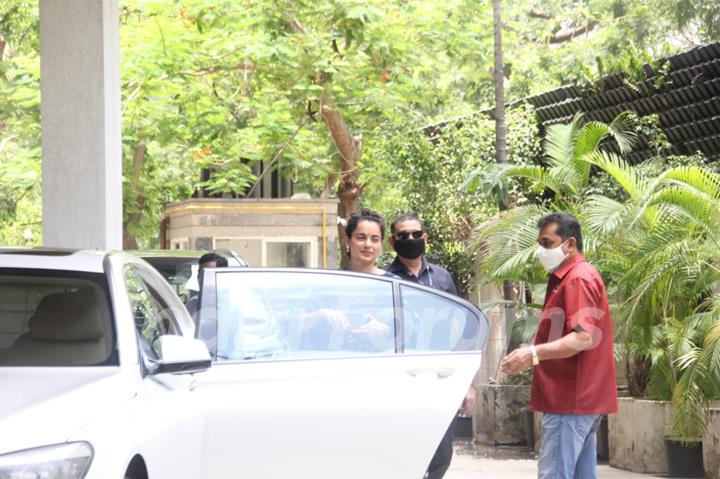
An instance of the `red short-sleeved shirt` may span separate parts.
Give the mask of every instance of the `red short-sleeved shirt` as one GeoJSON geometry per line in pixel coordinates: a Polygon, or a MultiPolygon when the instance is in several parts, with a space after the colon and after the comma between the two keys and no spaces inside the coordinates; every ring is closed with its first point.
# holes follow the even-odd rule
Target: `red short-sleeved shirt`
{"type": "Polygon", "coordinates": [[[588,414],[617,412],[617,392],[613,345],[613,331],[605,287],[602,278],[594,267],[587,263],[582,255],[578,255],[564,262],[556,271],[549,275],[547,291],[542,314],[535,339],[535,345],[553,341],[574,331],[580,329],[591,334],[593,341],[593,346],[569,358],[545,360],[535,367],[532,384],[530,410],[560,414],[588,414]]]}

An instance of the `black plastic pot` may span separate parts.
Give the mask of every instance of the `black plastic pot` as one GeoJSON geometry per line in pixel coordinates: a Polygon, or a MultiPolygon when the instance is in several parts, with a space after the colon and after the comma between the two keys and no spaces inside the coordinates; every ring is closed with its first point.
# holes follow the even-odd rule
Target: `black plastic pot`
{"type": "Polygon", "coordinates": [[[529,448],[534,449],[535,445],[535,438],[534,415],[533,411],[528,410],[526,414],[526,443],[529,448]]]}
{"type": "Polygon", "coordinates": [[[666,451],[669,477],[700,478],[705,478],[703,459],[702,442],[700,441],[688,444],[685,444],[678,440],[673,438],[665,438],[666,451]]]}
{"type": "Polygon", "coordinates": [[[453,434],[455,438],[473,439],[472,421],[472,417],[466,416],[456,415],[452,424],[453,434]]]}
{"type": "Polygon", "coordinates": [[[605,461],[609,460],[609,441],[608,420],[607,415],[604,415],[597,431],[597,459],[605,461]]]}

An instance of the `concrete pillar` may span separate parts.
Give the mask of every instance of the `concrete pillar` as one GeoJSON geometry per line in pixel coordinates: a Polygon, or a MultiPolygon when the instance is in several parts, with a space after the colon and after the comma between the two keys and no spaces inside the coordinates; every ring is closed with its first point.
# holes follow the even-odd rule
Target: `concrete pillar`
{"type": "Polygon", "coordinates": [[[119,30],[118,0],[40,0],[41,105],[43,196],[43,242],[45,246],[96,249],[122,249],[122,169],[120,115],[119,30]]]}

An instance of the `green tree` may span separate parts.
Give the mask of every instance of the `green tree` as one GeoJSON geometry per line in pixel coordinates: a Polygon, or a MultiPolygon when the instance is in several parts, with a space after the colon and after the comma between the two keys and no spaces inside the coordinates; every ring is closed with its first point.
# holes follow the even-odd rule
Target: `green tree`
{"type": "Polygon", "coordinates": [[[11,244],[37,244],[40,240],[40,220],[41,212],[39,207],[40,189],[40,110],[38,40],[38,19],[35,2],[16,0],[7,0],[0,8],[0,243],[11,244]]]}
{"type": "MultiPolygon", "coordinates": [[[[390,219],[400,213],[413,212],[419,215],[429,232],[431,244],[427,256],[450,270],[462,296],[468,293],[475,268],[474,256],[466,246],[477,217],[489,217],[497,212],[497,195],[466,191],[464,180],[474,169],[490,169],[495,163],[495,134],[494,121],[486,115],[472,115],[460,121],[435,126],[431,129],[408,125],[388,130],[373,162],[364,165],[365,174],[383,175],[388,165],[396,165],[395,187],[398,194],[389,202],[371,196],[367,198],[380,206],[390,219]]],[[[540,150],[535,134],[537,127],[532,110],[526,107],[519,107],[509,111],[507,128],[508,160],[515,165],[530,163],[540,150]]],[[[508,182],[506,190],[512,204],[523,204],[527,199],[522,195],[519,182],[508,182]]]]}

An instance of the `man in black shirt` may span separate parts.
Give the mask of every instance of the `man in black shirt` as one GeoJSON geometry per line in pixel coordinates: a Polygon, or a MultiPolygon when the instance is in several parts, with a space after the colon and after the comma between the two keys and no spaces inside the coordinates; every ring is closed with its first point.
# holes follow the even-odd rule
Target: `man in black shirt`
{"type": "MultiPolygon", "coordinates": [[[[417,216],[409,214],[398,216],[391,224],[390,242],[397,254],[396,258],[385,270],[407,280],[457,295],[457,289],[449,272],[440,266],[428,262],[424,255],[428,235],[423,229],[422,224],[417,216]]],[[[449,467],[453,455],[452,440],[452,428],[450,426],[442,439],[429,465],[424,477],[426,479],[441,479],[449,467]]]]}
{"type": "Polygon", "coordinates": [[[422,224],[416,215],[405,214],[398,217],[391,223],[391,234],[389,240],[397,254],[393,262],[387,267],[387,271],[397,275],[403,279],[411,281],[456,295],[457,291],[453,280],[449,272],[440,266],[428,262],[424,256],[425,248],[429,235],[423,229],[422,224]]]}

